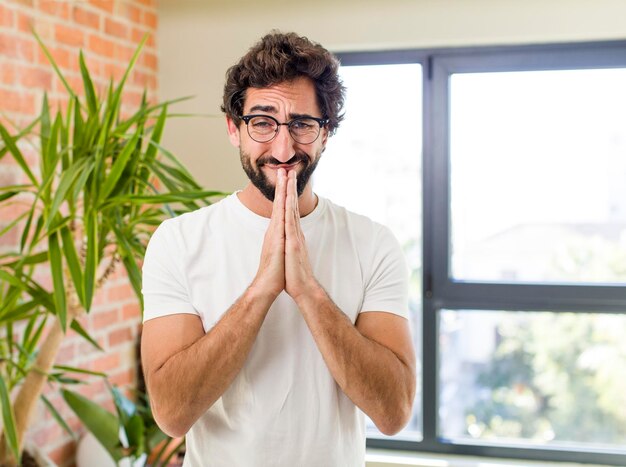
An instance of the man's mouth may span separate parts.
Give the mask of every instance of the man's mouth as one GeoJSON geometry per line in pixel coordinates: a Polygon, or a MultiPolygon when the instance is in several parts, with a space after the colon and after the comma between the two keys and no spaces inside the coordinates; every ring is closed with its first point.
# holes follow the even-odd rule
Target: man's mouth
{"type": "Polygon", "coordinates": [[[295,169],[295,167],[301,162],[299,161],[295,161],[294,163],[288,164],[282,163],[284,164],[264,164],[263,167],[265,167],[269,168],[273,170],[277,170],[281,168],[285,169],[288,173],[291,170],[295,169]]]}

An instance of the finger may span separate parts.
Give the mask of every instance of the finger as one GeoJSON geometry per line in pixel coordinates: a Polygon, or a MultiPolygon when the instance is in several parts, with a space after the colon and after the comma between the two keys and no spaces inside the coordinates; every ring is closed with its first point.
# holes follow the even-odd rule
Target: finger
{"type": "Polygon", "coordinates": [[[287,195],[285,211],[285,217],[286,215],[285,223],[287,235],[292,235],[299,238],[299,228],[300,226],[297,190],[297,179],[295,171],[293,171],[288,173],[287,190],[287,195]]]}
{"type": "Polygon", "coordinates": [[[284,223],[286,190],[287,178],[285,169],[281,168],[277,170],[275,191],[272,214],[272,220],[280,224],[284,223]]]}

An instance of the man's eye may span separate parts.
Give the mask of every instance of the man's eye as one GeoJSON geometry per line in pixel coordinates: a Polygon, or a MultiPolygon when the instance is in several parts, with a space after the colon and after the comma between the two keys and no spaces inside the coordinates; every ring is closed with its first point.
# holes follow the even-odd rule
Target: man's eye
{"type": "Polygon", "coordinates": [[[274,125],[272,121],[264,119],[256,120],[256,119],[251,122],[254,128],[261,129],[265,129],[272,128],[274,125]]]}
{"type": "Polygon", "coordinates": [[[312,128],[313,128],[313,124],[311,122],[307,121],[297,120],[292,123],[292,127],[295,129],[300,130],[308,130],[312,128]]]}

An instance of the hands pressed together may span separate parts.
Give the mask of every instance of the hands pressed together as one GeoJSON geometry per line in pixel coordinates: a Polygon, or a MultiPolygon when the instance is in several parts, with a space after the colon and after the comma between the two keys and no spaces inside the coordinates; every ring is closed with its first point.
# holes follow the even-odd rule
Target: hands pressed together
{"type": "Polygon", "coordinates": [[[298,201],[296,172],[292,170],[287,174],[285,169],[277,169],[277,176],[275,194],[272,214],[269,226],[264,238],[259,268],[254,282],[263,290],[275,296],[284,290],[296,301],[300,297],[308,291],[313,290],[318,284],[313,274],[308,257],[304,235],[301,228],[298,201]]]}

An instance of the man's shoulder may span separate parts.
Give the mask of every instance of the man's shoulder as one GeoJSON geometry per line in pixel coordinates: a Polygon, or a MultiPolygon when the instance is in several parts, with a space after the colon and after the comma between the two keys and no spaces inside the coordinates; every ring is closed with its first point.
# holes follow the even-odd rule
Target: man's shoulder
{"type": "Polygon", "coordinates": [[[377,231],[386,227],[384,225],[372,219],[366,215],[353,211],[326,198],[324,201],[326,203],[326,207],[331,217],[336,219],[345,223],[347,227],[353,227],[360,231],[369,231],[367,232],[377,231]]]}

